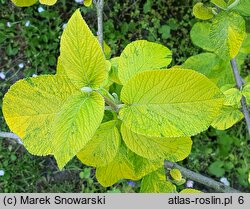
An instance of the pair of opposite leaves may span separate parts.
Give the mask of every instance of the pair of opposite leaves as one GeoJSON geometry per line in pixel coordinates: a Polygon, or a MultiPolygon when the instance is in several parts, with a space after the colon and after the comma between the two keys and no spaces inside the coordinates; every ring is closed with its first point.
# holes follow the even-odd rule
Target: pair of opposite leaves
{"type": "Polygon", "coordinates": [[[129,175],[119,174],[124,177],[131,176],[135,179],[155,170],[162,166],[163,159],[168,159],[175,161],[184,159],[190,152],[191,144],[189,136],[194,135],[206,129],[220,112],[224,97],[216,85],[204,76],[194,71],[176,68],[170,69],[159,69],[168,65],[171,61],[170,52],[166,47],[145,41],[136,41],[128,45],[119,58],[119,66],[118,75],[123,87],[121,94],[121,99],[125,104],[119,112],[119,117],[122,122],[121,133],[126,146],[120,139],[120,133],[116,127],[117,121],[111,121],[107,123],[101,124],[104,113],[104,99],[96,90],[106,83],[108,78],[108,73],[105,67],[105,58],[98,42],[82,18],[78,9],[70,19],[61,39],[60,58],[56,75],[39,76],[35,78],[30,78],[19,81],[13,85],[5,96],[3,102],[3,111],[5,119],[11,130],[23,140],[24,145],[32,154],[41,155],[53,154],[57,161],[59,168],[63,167],[69,160],[77,154],[85,156],[85,161],[93,165],[96,158],[101,159],[105,155],[101,174],[115,166],[121,166],[121,161],[129,175]],[[158,166],[153,160],[151,165],[147,158],[155,160],[155,156],[163,158],[158,166]],[[101,147],[97,153],[95,148],[102,143],[107,147],[106,151],[101,147]],[[84,87],[90,87],[95,91],[89,92],[80,91],[84,87]],[[143,170],[140,166],[144,164],[150,165],[143,170]],[[116,155],[121,156],[116,160],[112,161],[116,155]],[[113,142],[107,141],[111,138],[117,140],[113,142]],[[114,147],[115,152],[108,152],[114,147]],[[105,141],[101,136],[107,136],[105,141]],[[86,155],[92,158],[87,159],[86,155]],[[124,158],[127,163],[123,162],[124,158]]]}
{"type": "MultiPolygon", "coordinates": [[[[27,7],[33,5],[39,1],[37,0],[11,0],[16,6],[23,7],[27,7]]],[[[56,0],[39,0],[40,3],[43,4],[51,6],[55,4],[58,1],[56,0]]],[[[90,6],[92,4],[92,0],[84,0],[84,5],[86,6],[90,6]]]]}

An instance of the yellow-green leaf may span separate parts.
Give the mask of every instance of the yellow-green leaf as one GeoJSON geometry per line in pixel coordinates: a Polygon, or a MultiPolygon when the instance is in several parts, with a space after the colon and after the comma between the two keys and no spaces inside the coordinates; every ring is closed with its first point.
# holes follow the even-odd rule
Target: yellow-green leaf
{"type": "Polygon", "coordinates": [[[59,76],[41,76],[34,78],[30,78],[18,81],[11,87],[4,97],[3,102],[3,113],[7,124],[12,132],[13,132],[21,138],[27,150],[33,154],[38,155],[44,155],[53,154],[54,149],[51,145],[53,140],[52,133],[52,127],[54,123],[56,115],[60,113],[61,107],[76,90],[72,86],[72,85],[66,78],[59,76]]]}
{"type": "Polygon", "coordinates": [[[246,54],[250,54],[250,34],[248,33],[247,33],[245,38],[242,44],[242,46],[240,50],[240,52],[246,54]]]}
{"type": "Polygon", "coordinates": [[[215,84],[203,75],[192,70],[178,69],[172,69],[168,70],[155,70],[143,72],[133,77],[123,88],[121,94],[121,98],[125,105],[120,111],[120,117],[123,121],[125,126],[135,133],[155,137],[179,137],[195,135],[196,134],[207,129],[214,119],[219,113],[224,100],[224,96],[215,84]]]}
{"type": "Polygon", "coordinates": [[[150,160],[141,157],[132,152],[126,147],[122,144],[118,153],[114,160],[105,166],[99,167],[97,167],[96,172],[96,177],[99,183],[105,187],[110,186],[117,182],[117,181],[121,179],[125,179],[138,180],[149,173],[154,171],[163,166],[164,163],[163,160],[150,160]]]}
{"type": "Polygon", "coordinates": [[[118,73],[119,57],[115,57],[111,59],[111,71],[109,73],[109,79],[114,82],[121,85],[121,81],[119,80],[118,73]]]}
{"type": "Polygon", "coordinates": [[[230,106],[239,105],[240,103],[240,101],[242,97],[241,91],[240,93],[239,89],[235,88],[231,88],[223,92],[223,93],[225,96],[226,97],[224,103],[225,106],[230,106]]]}
{"type": "Polygon", "coordinates": [[[86,146],[77,154],[77,156],[83,163],[84,164],[97,167],[98,166],[103,166],[111,162],[114,158],[118,152],[120,144],[120,135],[118,130],[116,126],[117,121],[110,121],[100,125],[92,139],[88,142],[86,146]]]}
{"type": "Polygon", "coordinates": [[[176,192],[176,186],[171,183],[172,182],[167,181],[166,177],[165,170],[166,169],[162,168],[149,174],[142,179],[140,192],[145,193],[172,193],[176,192]]]}
{"type": "Polygon", "coordinates": [[[41,4],[49,5],[49,6],[53,5],[58,1],[56,0],[39,0],[41,4]]]}
{"type": "Polygon", "coordinates": [[[198,2],[198,4],[197,2],[193,8],[193,14],[194,14],[196,18],[203,20],[208,20],[212,18],[213,18],[214,14],[213,15],[212,9],[213,8],[204,6],[204,4],[200,2],[198,2]]]}
{"type": "Polygon", "coordinates": [[[244,116],[241,111],[237,108],[229,106],[223,106],[220,113],[215,119],[211,125],[215,128],[219,130],[225,130],[231,127],[238,122],[243,119],[244,116]]]}
{"type": "Polygon", "coordinates": [[[36,3],[38,0],[11,0],[16,6],[23,7],[27,7],[32,5],[36,3]]]}
{"type": "Polygon", "coordinates": [[[83,19],[78,9],[72,16],[67,24],[67,26],[64,30],[61,38],[60,57],[62,64],[65,73],[74,85],[79,89],[83,87],[88,86],[92,88],[98,88],[107,78],[107,72],[105,68],[105,59],[101,47],[96,38],[92,33],[83,19]]]}
{"type": "Polygon", "coordinates": [[[245,19],[238,14],[233,12],[227,13],[229,12],[222,12],[216,16],[213,20],[212,25],[210,31],[210,36],[211,42],[215,50],[214,52],[224,60],[228,60],[234,58],[238,53],[240,49],[246,34],[245,29],[245,19]]]}
{"type": "Polygon", "coordinates": [[[184,189],[178,193],[204,193],[200,191],[195,189],[184,189]]]}
{"type": "Polygon", "coordinates": [[[53,154],[57,161],[59,168],[62,168],[71,158],[77,154],[92,137],[102,120],[104,112],[104,101],[102,97],[95,92],[89,93],[85,93],[77,90],[67,78],[62,76],[57,75],[55,76],[41,76],[34,78],[30,78],[19,81],[13,85],[5,96],[3,102],[3,114],[10,129],[21,138],[28,151],[35,155],[44,155],[53,154]]]}
{"type": "Polygon", "coordinates": [[[218,7],[224,10],[226,10],[228,5],[227,4],[224,0],[212,0],[210,1],[218,7]]]}
{"type": "Polygon", "coordinates": [[[138,40],[140,41],[135,41],[127,45],[120,57],[119,62],[118,76],[123,85],[127,83],[129,79],[138,73],[146,70],[159,69],[165,67],[166,67],[171,63],[172,59],[172,54],[170,50],[166,47],[162,45],[155,43],[150,42],[143,40],[138,40]]]}
{"type": "Polygon", "coordinates": [[[210,33],[211,23],[205,22],[197,22],[192,28],[190,34],[191,39],[194,45],[195,45],[207,51],[211,51],[212,52],[214,51],[214,47],[211,42],[210,39],[209,35],[210,33]]]}
{"type": "Polygon", "coordinates": [[[104,112],[104,101],[101,95],[95,92],[89,93],[80,92],[65,102],[61,108],[61,111],[55,119],[55,123],[53,129],[53,140],[51,145],[53,148],[53,153],[56,159],[59,169],[63,168],[66,163],[70,160],[81,150],[82,150],[89,140],[93,137],[103,118],[104,112]]]}
{"type": "Polygon", "coordinates": [[[231,69],[231,66],[228,67],[229,63],[230,62],[226,62],[219,58],[220,57],[213,53],[200,53],[202,54],[195,55],[188,58],[182,66],[185,68],[192,69],[203,74],[215,83],[219,87],[220,87],[226,84],[230,84],[230,83],[234,84],[235,82],[232,70],[228,68],[230,67],[231,69]]]}
{"type": "Polygon", "coordinates": [[[181,170],[174,168],[176,169],[171,169],[170,172],[171,177],[175,180],[178,181],[182,180],[182,175],[180,171],[181,170]]]}
{"type": "Polygon", "coordinates": [[[180,161],[186,158],[190,153],[192,144],[192,140],[188,137],[176,138],[165,138],[149,137],[142,135],[137,134],[128,129],[124,124],[122,124],[121,129],[121,134],[122,132],[123,139],[129,149],[141,156],[150,159],[157,159],[157,158],[169,160],[169,161],[174,162],[180,161]]]}
{"type": "Polygon", "coordinates": [[[56,74],[58,75],[65,76],[65,74],[62,64],[61,59],[62,58],[58,57],[56,70],[56,74]]]}
{"type": "Polygon", "coordinates": [[[248,0],[240,0],[240,1],[233,9],[239,12],[240,12],[241,15],[246,16],[250,16],[250,1],[248,0]]]}
{"type": "Polygon", "coordinates": [[[92,3],[92,0],[84,0],[84,2],[83,2],[85,6],[89,7],[92,3]]]}
{"type": "Polygon", "coordinates": [[[104,41],[103,42],[104,48],[104,52],[106,59],[110,59],[111,55],[111,49],[108,44],[104,41]]]}

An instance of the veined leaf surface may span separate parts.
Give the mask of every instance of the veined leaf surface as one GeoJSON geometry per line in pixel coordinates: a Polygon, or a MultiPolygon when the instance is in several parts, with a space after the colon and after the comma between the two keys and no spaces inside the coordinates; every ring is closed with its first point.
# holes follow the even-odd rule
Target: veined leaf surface
{"type": "Polygon", "coordinates": [[[241,111],[237,108],[229,106],[223,106],[220,113],[215,119],[211,125],[215,128],[219,130],[225,130],[231,127],[242,119],[243,119],[244,116],[241,111]]]}
{"type": "Polygon", "coordinates": [[[120,118],[123,122],[125,126],[135,133],[145,135],[151,137],[175,137],[192,136],[208,128],[208,127],[214,119],[219,113],[224,100],[224,96],[215,84],[203,75],[192,70],[178,69],[173,69],[171,70],[155,70],[143,72],[133,77],[123,88],[121,92],[121,98],[125,105],[120,111],[120,118]]]}
{"type": "Polygon", "coordinates": [[[64,71],[73,84],[78,88],[88,86],[92,88],[98,88],[107,78],[108,73],[105,68],[105,59],[101,47],[96,38],[92,33],[83,19],[78,9],[72,16],[67,24],[66,28],[65,28],[61,38],[60,57],[64,71]]]}
{"type": "Polygon", "coordinates": [[[140,179],[144,176],[153,171],[154,171],[163,166],[164,162],[160,159],[156,160],[149,160],[145,158],[139,156],[129,150],[126,146],[122,144],[118,153],[114,160],[105,166],[99,167],[96,168],[96,177],[99,183],[106,187],[112,185],[118,181],[118,180],[123,179],[139,180],[140,179]]]}
{"type": "Polygon", "coordinates": [[[16,6],[23,7],[27,7],[32,5],[36,3],[38,1],[36,0],[11,0],[16,6]]]}
{"type": "Polygon", "coordinates": [[[213,20],[212,25],[210,31],[210,36],[211,42],[215,50],[214,52],[224,60],[228,60],[233,58],[237,55],[244,40],[246,34],[245,30],[245,23],[244,18],[239,15],[239,14],[232,12],[228,13],[226,12],[222,12],[216,16],[213,20]]]}
{"type": "Polygon", "coordinates": [[[31,154],[44,155],[52,154],[53,150],[51,146],[52,140],[52,126],[54,122],[56,114],[60,112],[60,108],[72,94],[76,91],[72,86],[72,85],[65,77],[59,76],[39,76],[39,77],[20,80],[13,85],[6,94],[3,100],[3,113],[6,121],[11,131],[18,135],[22,140],[25,146],[31,154]]]}
{"type": "Polygon", "coordinates": [[[55,119],[55,124],[53,128],[53,140],[51,145],[54,149],[53,153],[56,159],[59,168],[61,168],[79,152],[87,143],[92,138],[100,124],[103,118],[104,112],[104,101],[101,95],[93,91],[91,94],[81,92],[75,95],[66,102],[61,108],[60,112],[55,119]]]}
{"type": "Polygon", "coordinates": [[[189,57],[182,66],[185,68],[192,69],[203,74],[209,78],[211,80],[219,87],[220,87],[226,84],[234,84],[235,82],[232,70],[230,69],[229,62],[227,62],[223,61],[220,57],[213,53],[210,53],[206,52],[208,53],[203,53],[189,57]]]}
{"type": "Polygon", "coordinates": [[[239,14],[246,16],[250,16],[250,1],[248,0],[240,0],[240,1],[237,6],[233,8],[235,10],[239,12],[241,13],[239,14]]]}
{"type": "Polygon", "coordinates": [[[57,76],[42,76],[21,80],[12,86],[4,98],[3,105],[3,111],[5,119],[11,130],[21,138],[28,151],[36,155],[46,155],[51,154],[55,155],[59,168],[62,168],[72,157],[78,153],[93,135],[101,122],[104,113],[104,102],[102,97],[95,92],[90,95],[77,90],[72,83],[68,81],[68,78],[56,75],[57,76]]]}
{"type": "Polygon", "coordinates": [[[141,156],[150,159],[157,159],[157,158],[169,160],[169,161],[174,162],[180,161],[184,159],[190,154],[192,143],[191,139],[189,137],[175,138],[166,138],[148,137],[143,135],[137,134],[131,131],[130,131],[123,123],[121,127],[121,131],[123,138],[123,139],[129,149],[141,156]]]}
{"type": "Polygon", "coordinates": [[[210,33],[211,23],[205,22],[197,22],[192,28],[190,32],[190,36],[193,43],[195,45],[207,51],[211,51],[212,52],[214,51],[214,47],[211,42],[210,39],[209,35],[210,33]]]}
{"type": "Polygon", "coordinates": [[[84,164],[96,167],[99,166],[103,166],[111,162],[117,154],[119,150],[120,142],[120,135],[118,130],[116,126],[117,121],[110,121],[100,125],[92,139],[88,142],[86,146],[77,154],[77,156],[83,163],[84,164]]]}
{"type": "Polygon", "coordinates": [[[226,10],[228,5],[227,4],[224,0],[211,0],[211,2],[220,8],[224,10],[226,10]]]}
{"type": "Polygon", "coordinates": [[[198,4],[197,2],[193,8],[193,14],[194,14],[196,18],[203,20],[208,20],[212,18],[213,18],[214,14],[213,15],[212,9],[213,8],[204,6],[204,4],[200,2],[198,2],[198,4]]]}
{"type": "Polygon", "coordinates": [[[127,45],[120,57],[119,62],[118,75],[120,80],[123,85],[127,83],[129,79],[138,73],[146,70],[159,69],[165,67],[166,67],[171,63],[172,59],[172,54],[170,50],[166,47],[162,45],[155,43],[150,42],[143,40],[138,40],[140,41],[135,41],[127,45]]]}
{"type": "Polygon", "coordinates": [[[165,169],[163,168],[162,168],[149,174],[142,179],[140,192],[147,193],[172,193],[176,191],[176,186],[170,182],[166,179],[165,169]]]}

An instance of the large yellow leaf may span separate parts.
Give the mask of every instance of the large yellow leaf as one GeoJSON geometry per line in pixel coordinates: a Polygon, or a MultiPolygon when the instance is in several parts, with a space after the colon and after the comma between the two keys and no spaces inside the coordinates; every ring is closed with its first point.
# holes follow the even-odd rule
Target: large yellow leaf
{"type": "Polygon", "coordinates": [[[18,135],[22,140],[25,146],[31,154],[43,155],[53,154],[53,149],[51,145],[53,139],[51,130],[55,119],[55,115],[60,112],[60,108],[72,94],[76,91],[68,81],[64,77],[56,76],[40,76],[36,78],[30,78],[18,81],[8,91],[3,100],[3,113],[6,121],[11,131],[18,135]]]}
{"type": "Polygon", "coordinates": [[[239,14],[233,12],[227,13],[229,12],[222,12],[216,16],[213,20],[212,25],[210,31],[210,36],[211,42],[215,50],[215,53],[222,58],[222,59],[227,60],[234,58],[238,53],[244,40],[246,34],[245,29],[246,31],[244,18],[239,15],[239,14]]]}
{"type": "Polygon", "coordinates": [[[120,57],[119,62],[118,74],[119,78],[123,85],[127,83],[129,79],[138,73],[146,70],[159,69],[165,67],[166,67],[171,63],[172,59],[172,54],[170,50],[166,47],[162,45],[155,43],[150,42],[143,40],[138,40],[140,41],[135,41],[127,45],[120,57]]]}
{"type": "Polygon", "coordinates": [[[164,162],[163,160],[149,160],[145,158],[139,156],[129,150],[126,146],[122,144],[119,151],[113,161],[106,165],[107,166],[97,167],[96,172],[96,177],[99,183],[106,187],[112,185],[121,179],[125,179],[138,180],[149,173],[154,171],[163,166],[164,162]]]}
{"type": "Polygon", "coordinates": [[[176,69],[170,70],[155,70],[143,72],[133,77],[123,88],[121,94],[121,98],[125,105],[120,111],[120,117],[126,127],[136,133],[148,136],[161,137],[181,137],[194,135],[208,128],[211,123],[219,113],[224,99],[223,95],[215,84],[203,75],[192,70],[176,69]]]}
{"type": "Polygon", "coordinates": [[[83,163],[84,164],[97,167],[98,166],[103,166],[107,164],[113,160],[117,153],[119,149],[120,143],[120,135],[118,130],[116,126],[117,121],[110,121],[100,125],[92,139],[88,142],[86,146],[77,154],[77,156],[83,163]]]}
{"type": "Polygon", "coordinates": [[[58,1],[56,0],[39,0],[41,4],[49,5],[49,6],[53,5],[58,1]]]}
{"type": "Polygon", "coordinates": [[[42,76],[21,80],[14,84],[5,96],[3,102],[3,114],[10,129],[21,138],[28,151],[36,155],[46,155],[51,154],[55,155],[59,168],[62,168],[71,158],[77,154],[92,137],[100,124],[104,113],[104,102],[102,97],[98,94],[94,92],[91,94],[84,93],[76,89],[68,79],[64,77],[56,75],[57,76],[42,76]]]}
{"type": "Polygon", "coordinates": [[[149,174],[142,179],[140,192],[147,193],[172,193],[176,192],[176,186],[170,182],[166,179],[165,169],[163,168],[160,169],[149,174]]]}
{"type": "Polygon", "coordinates": [[[104,112],[104,101],[101,95],[93,91],[91,94],[81,92],[68,100],[62,105],[60,113],[56,116],[53,131],[53,140],[51,145],[53,148],[53,153],[56,159],[59,168],[62,168],[70,160],[81,150],[82,150],[89,140],[93,137],[103,118],[104,112]]]}
{"type": "Polygon", "coordinates": [[[105,68],[105,58],[100,45],[97,40],[88,27],[84,20],[83,20],[79,10],[77,10],[72,16],[69,21],[63,33],[61,38],[60,57],[61,61],[64,71],[71,81],[77,88],[81,88],[87,86],[94,88],[98,88],[107,78],[108,73],[105,68]]]}
{"type": "Polygon", "coordinates": [[[126,143],[127,147],[137,154],[143,157],[151,159],[157,159],[157,158],[169,160],[169,161],[174,162],[180,161],[184,159],[190,154],[192,143],[191,139],[189,137],[175,138],[166,138],[148,137],[143,135],[137,134],[131,131],[122,124],[121,128],[121,132],[123,137],[124,142],[126,143]]]}

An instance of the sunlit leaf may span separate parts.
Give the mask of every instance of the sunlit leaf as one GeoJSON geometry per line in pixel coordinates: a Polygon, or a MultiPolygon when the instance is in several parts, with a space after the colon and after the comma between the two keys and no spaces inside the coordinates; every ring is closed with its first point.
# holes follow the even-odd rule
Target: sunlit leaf
{"type": "Polygon", "coordinates": [[[84,164],[92,166],[103,166],[111,162],[117,154],[120,144],[120,135],[116,126],[117,121],[108,121],[110,122],[103,123],[97,130],[95,134],[92,138],[86,145],[77,155],[77,156],[83,163],[84,164]]]}
{"type": "Polygon", "coordinates": [[[34,78],[30,78],[19,81],[13,85],[5,96],[3,102],[3,111],[5,119],[10,129],[21,138],[28,151],[36,155],[44,155],[53,154],[57,161],[59,168],[61,168],[74,156],[79,152],[93,135],[101,122],[104,113],[104,102],[101,96],[95,92],[91,94],[84,93],[76,89],[65,77],[59,76],[41,76],[34,78]]]}
{"type": "Polygon", "coordinates": [[[170,70],[160,70],[146,71],[136,75],[123,87],[121,94],[121,98],[125,105],[120,111],[120,117],[126,127],[139,134],[156,137],[178,137],[194,135],[208,128],[208,127],[219,113],[224,100],[224,96],[215,84],[203,75],[191,70],[177,69],[170,70]]]}
{"type": "Polygon", "coordinates": [[[49,6],[53,5],[58,1],[56,0],[39,0],[41,4],[49,5],[49,6]]]}
{"type": "Polygon", "coordinates": [[[238,108],[229,106],[223,106],[220,113],[215,119],[211,125],[215,128],[219,130],[225,130],[231,127],[242,119],[243,119],[244,115],[242,113],[238,108]]]}
{"type": "Polygon", "coordinates": [[[16,6],[23,7],[27,7],[32,5],[36,3],[38,0],[11,0],[16,6]]]}
{"type": "Polygon", "coordinates": [[[165,172],[164,168],[162,168],[149,174],[142,179],[140,192],[147,193],[171,193],[176,192],[176,186],[171,183],[172,182],[167,181],[165,172]]]}
{"type": "Polygon", "coordinates": [[[175,180],[180,181],[182,179],[182,175],[180,171],[181,170],[174,168],[176,169],[171,169],[170,172],[171,177],[175,180]]]}
{"type": "Polygon", "coordinates": [[[204,193],[200,191],[195,189],[184,189],[178,193],[204,193]]]}
{"type": "Polygon", "coordinates": [[[228,5],[227,4],[224,0],[212,0],[210,1],[218,7],[224,10],[226,10],[228,5]]]}
{"type": "Polygon", "coordinates": [[[165,138],[149,137],[142,135],[141,135],[134,133],[127,128],[122,123],[121,130],[122,135],[124,141],[128,147],[130,149],[137,154],[143,157],[151,159],[157,159],[157,158],[169,160],[169,161],[174,162],[180,161],[184,159],[190,154],[192,143],[191,139],[189,137],[177,138],[165,138]]]}
{"type": "Polygon", "coordinates": [[[92,3],[92,0],[84,0],[83,2],[85,6],[89,7],[92,3]]]}
{"type": "Polygon", "coordinates": [[[121,179],[125,179],[138,180],[149,173],[154,171],[163,166],[163,160],[149,160],[145,158],[139,156],[132,152],[123,145],[122,145],[117,155],[112,162],[111,162],[105,166],[99,167],[97,167],[96,172],[96,177],[99,183],[106,187],[112,185],[121,179]]]}
{"type": "Polygon", "coordinates": [[[245,29],[245,23],[244,18],[239,15],[239,14],[232,12],[228,13],[226,12],[222,12],[216,16],[213,20],[212,25],[210,31],[210,37],[213,48],[215,49],[214,52],[224,60],[228,60],[234,58],[238,53],[244,40],[246,34],[245,29]]]}
{"type": "Polygon", "coordinates": [[[233,8],[235,10],[239,12],[241,13],[239,14],[246,16],[250,16],[250,1],[248,0],[240,0],[240,1],[237,5],[237,6],[233,8]]]}
{"type": "Polygon", "coordinates": [[[231,88],[227,90],[222,93],[224,94],[226,98],[225,97],[224,105],[228,106],[232,106],[240,104],[240,101],[242,97],[241,91],[240,93],[239,89],[235,88],[231,88]]]}
{"type": "Polygon", "coordinates": [[[229,62],[227,62],[223,61],[220,57],[213,53],[200,53],[202,54],[195,55],[188,58],[182,66],[186,68],[192,69],[205,75],[206,76],[216,84],[220,87],[226,84],[234,84],[235,82],[232,70],[230,65],[229,62]]]}
{"type": "Polygon", "coordinates": [[[212,52],[215,50],[213,45],[212,44],[210,40],[209,34],[210,34],[211,23],[205,22],[197,22],[192,28],[190,32],[190,36],[193,43],[195,45],[207,51],[211,51],[212,52]]]}
{"type": "Polygon", "coordinates": [[[214,14],[213,15],[212,9],[213,8],[204,6],[204,4],[200,2],[198,2],[198,4],[197,2],[193,8],[193,14],[194,14],[196,18],[203,20],[208,20],[212,18],[213,18],[214,14]]]}
{"type": "Polygon", "coordinates": [[[61,38],[60,57],[63,68],[65,73],[71,81],[77,88],[81,88],[87,86],[94,88],[98,88],[107,78],[107,72],[105,69],[105,59],[101,47],[96,38],[92,33],[83,19],[80,13],[80,10],[77,10],[72,16],[67,24],[67,26],[64,30],[61,38]]]}
{"type": "Polygon", "coordinates": [[[138,40],[140,41],[135,41],[127,45],[120,57],[119,62],[118,76],[123,85],[127,83],[129,79],[138,73],[147,70],[159,69],[165,67],[166,67],[171,63],[172,59],[172,54],[170,50],[166,47],[162,45],[155,43],[150,42],[143,40],[138,40]]]}

